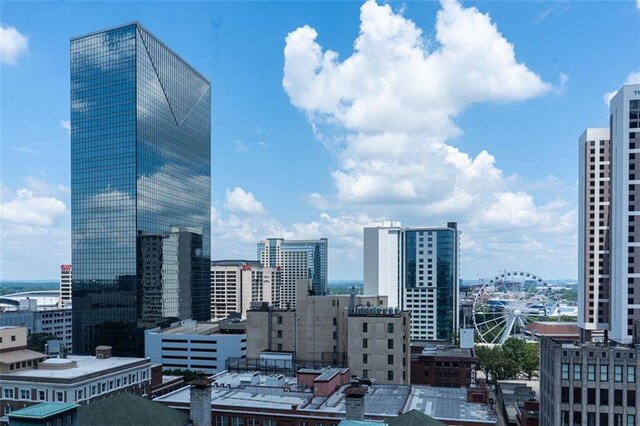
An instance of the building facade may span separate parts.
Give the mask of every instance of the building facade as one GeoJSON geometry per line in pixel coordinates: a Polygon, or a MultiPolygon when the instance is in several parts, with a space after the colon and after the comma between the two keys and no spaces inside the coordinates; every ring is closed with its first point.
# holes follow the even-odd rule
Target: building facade
{"type": "Polygon", "coordinates": [[[221,321],[200,323],[193,321],[183,321],[163,330],[158,328],[145,331],[145,355],[154,363],[162,364],[163,370],[187,369],[197,371],[201,371],[208,375],[217,373],[225,370],[227,359],[231,357],[246,357],[247,337],[243,326],[239,328],[221,321]]]}
{"type": "Polygon", "coordinates": [[[72,265],[66,264],[60,265],[60,294],[59,303],[61,307],[71,306],[72,300],[72,265]]]}
{"type": "Polygon", "coordinates": [[[364,294],[378,294],[388,296],[389,300],[395,301],[400,309],[411,311],[411,340],[428,340],[453,341],[459,322],[458,304],[459,282],[459,235],[456,222],[447,223],[445,227],[400,227],[398,223],[390,222],[378,227],[369,227],[364,229],[364,294]]]}
{"type": "Polygon", "coordinates": [[[260,262],[241,260],[221,260],[211,262],[211,318],[225,318],[234,313],[240,313],[242,318],[246,318],[246,311],[250,308],[251,302],[264,301],[273,306],[280,306],[280,295],[283,275],[282,268],[264,267],[260,262]]]}
{"type": "Polygon", "coordinates": [[[283,282],[281,294],[281,308],[294,308],[296,301],[296,282],[298,278],[308,278],[312,280],[312,290],[315,295],[324,295],[328,293],[328,241],[325,237],[318,240],[287,240],[280,238],[269,238],[257,244],[257,253],[258,259],[265,267],[280,268],[283,274],[282,278],[283,282]]]}
{"type": "Polygon", "coordinates": [[[295,360],[299,365],[314,366],[332,365],[351,368],[355,374],[375,379],[377,383],[408,384],[410,379],[409,312],[386,307],[386,297],[381,296],[343,295],[312,296],[310,279],[299,279],[298,284],[296,309],[275,309],[265,304],[258,304],[247,312],[247,359],[252,360],[259,359],[263,352],[282,352],[295,354],[295,360]]]}
{"type": "Polygon", "coordinates": [[[58,309],[51,309],[39,308],[36,306],[31,306],[25,309],[8,310],[1,313],[0,318],[0,326],[17,326],[26,327],[29,335],[36,333],[43,333],[55,335],[60,342],[65,353],[71,353],[72,349],[72,309],[69,307],[58,309]]]}
{"type": "Polygon", "coordinates": [[[477,359],[473,348],[466,349],[451,347],[425,347],[417,346],[414,353],[412,346],[411,363],[411,383],[429,385],[439,387],[468,387],[476,381],[476,365],[477,359]]]}
{"type": "Polygon", "coordinates": [[[610,309],[612,313],[609,322],[609,337],[617,342],[630,344],[634,339],[634,325],[636,329],[636,342],[640,343],[640,330],[638,330],[640,322],[640,215],[640,151],[640,84],[623,86],[612,99],[610,105],[610,120],[612,153],[611,182],[611,278],[610,309]]]}
{"type": "Polygon", "coordinates": [[[135,23],[71,39],[71,146],[72,234],[74,353],[87,354],[100,344],[112,345],[115,354],[141,356],[144,352],[144,330],[165,322],[178,319],[208,320],[210,316],[210,284],[209,280],[210,242],[210,83],[141,25],[135,23]]]}
{"type": "Polygon", "coordinates": [[[579,283],[578,288],[580,304],[578,311],[578,325],[584,333],[584,338],[589,340],[593,337],[601,337],[608,328],[610,311],[610,242],[610,190],[611,150],[609,128],[586,129],[579,139],[579,202],[581,207],[579,211],[579,283]]]}
{"type": "Polygon", "coordinates": [[[561,342],[545,337],[541,344],[540,377],[540,425],[545,426],[600,425],[637,425],[640,420],[640,395],[637,376],[640,366],[640,350],[627,345],[615,345],[591,343],[580,344],[561,342]]]}

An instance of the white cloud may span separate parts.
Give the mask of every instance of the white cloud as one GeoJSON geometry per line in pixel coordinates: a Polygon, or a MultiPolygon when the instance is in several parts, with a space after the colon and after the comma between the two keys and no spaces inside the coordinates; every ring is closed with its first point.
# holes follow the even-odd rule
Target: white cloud
{"type": "Polygon", "coordinates": [[[23,153],[26,154],[35,155],[39,154],[39,151],[31,147],[27,146],[10,146],[9,148],[17,152],[23,153]]]}
{"type": "Polygon", "coordinates": [[[636,0],[636,5],[639,10],[640,8],[640,0],[636,0]]]}
{"type": "Polygon", "coordinates": [[[19,32],[16,28],[4,25],[0,25],[0,63],[12,65],[16,65],[19,57],[27,53],[28,49],[28,38],[19,32]]]}
{"type": "Polygon", "coordinates": [[[71,127],[70,122],[70,120],[61,120],[60,123],[60,127],[64,128],[70,136],[71,127]]]}
{"type": "Polygon", "coordinates": [[[249,152],[249,149],[245,142],[240,140],[235,140],[237,141],[234,141],[235,148],[237,152],[245,153],[249,152]]]}
{"type": "Polygon", "coordinates": [[[264,208],[262,203],[256,200],[253,194],[245,191],[241,187],[236,187],[231,190],[227,188],[226,193],[226,199],[225,208],[232,212],[241,213],[258,214],[264,212],[264,208]]]}
{"type": "MultiPolygon", "coordinates": [[[[455,0],[444,0],[437,16],[434,40],[424,40],[421,29],[390,7],[369,1],[362,6],[360,31],[351,55],[341,60],[332,50],[324,50],[317,42],[318,33],[309,26],[300,27],[286,36],[283,86],[293,104],[305,113],[317,136],[335,157],[337,166],[332,173],[335,190],[333,194],[312,193],[307,199],[315,208],[342,212],[329,216],[337,220],[375,211],[374,217],[394,218],[408,225],[427,225],[457,220],[464,231],[467,246],[481,248],[463,253],[463,263],[474,269],[487,268],[486,255],[482,240],[493,232],[504,238],[504,246],[521,247],[545,258],[536,260],[537,265],[552,264],[559,258],[550,256],[560,239],[569,259],[565,265],[575,266],[575,213],[567,202],[551,202],[541,205],[525,190],[526,184],[516,176],[505,176],[492,155],[484,149],[474,157],[451,145],[448,140],[462,132],[454,120],[471,105],[483,103],[505,103],[525,100],[557,90],[516,58],[514,46],[505,39],[489,16],[472,7],[463,7],[455,0]]],[[[560,87],[569,82],[567,74],[559,74],[560,87]]]]}
{"type": "Polygon", "coordinates": [[[52,185],[42,180],[28,176],[22,188],[14,189],[1,185],[0,222],[0,234],[2,242],[1,270],[3,279],[32,279],[57,278],[60,263],[70,263],[69,189],[63,185],[52,185]],[[34,262],[38,262],[38,267],[34,268],[34,262]]]}
{"type": "Polygon", "coordinates": [[[264,148],[268,148],[269,146],[269,144],[263,141],[260,141],[257,143],[259,147],[264,148]]]}
{"type": "MultiPolygon", "coordinates": [[[[624,81],[623,85],[634,84],[640,84],[640,71],[634,71],[629,74],[624,81]]],[[[607,107],[610,105],[610,101],[615,95],[618,92],[619,88],[615,90],[607,93],[603,96],[603,100],[607,107]]],[[[639,1],[640,3],[640,0],[636,0],[639,1]]]]}

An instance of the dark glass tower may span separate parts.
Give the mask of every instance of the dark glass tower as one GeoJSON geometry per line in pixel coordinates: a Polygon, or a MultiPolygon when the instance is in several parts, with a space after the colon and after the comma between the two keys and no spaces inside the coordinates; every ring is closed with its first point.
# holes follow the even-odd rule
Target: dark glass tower
{"type": "Polygon", "coordinates": [[[210,167],[210,127],[211,113],[210,84],[207,80],[139,24],[135,23],[71,39],[71,155],[73,299],[73,348],[75,354],[89,354],[99,345],[111,345],[115,355],[143,356],[144,330],[177,319],[207,320],[210,316],[210,167]]]}

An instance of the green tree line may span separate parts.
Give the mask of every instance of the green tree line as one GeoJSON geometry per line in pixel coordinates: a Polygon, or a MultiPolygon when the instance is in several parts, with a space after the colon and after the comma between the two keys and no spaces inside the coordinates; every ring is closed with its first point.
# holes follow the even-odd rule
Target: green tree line
{"type": "Polygon", "coordinates": [[[521,339],[515,338],[510,338],[501,346],[478,346],[475,348],[477,359],[476,368],[485,373],[488,379],[499,380],[514,379],[520,374],[524,374],[531,380],[535,371],[539,369],[539,343],[528,343],[521,339]]]}

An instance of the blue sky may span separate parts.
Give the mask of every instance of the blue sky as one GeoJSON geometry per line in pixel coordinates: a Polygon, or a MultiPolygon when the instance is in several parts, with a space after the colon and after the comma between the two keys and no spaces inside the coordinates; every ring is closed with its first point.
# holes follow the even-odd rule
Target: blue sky
{"type": "Polygon", "coordinates": [[[212,258],[255,258],[257,240],[270,236],[293,238],[329,238],[329,279],[357,279],[362,277],[362,227],[390,217],[409,226],[458,221],[462,232],[461,274],[465,279],[494,275],[500,269],[526,270],[547,278],[577,276],[577,139],[585,127],[605,127],[609,111],[603,97],[626,82],[640,80],[640,4],[633,1],[581,2],[455,2],[429,2],[2,2],[0,52],[2,241],[0,278],[5,279],[56,278],[59,264],[70,262],[69,53],[70,37],[137,20],[212,81],[212,258]]]}

